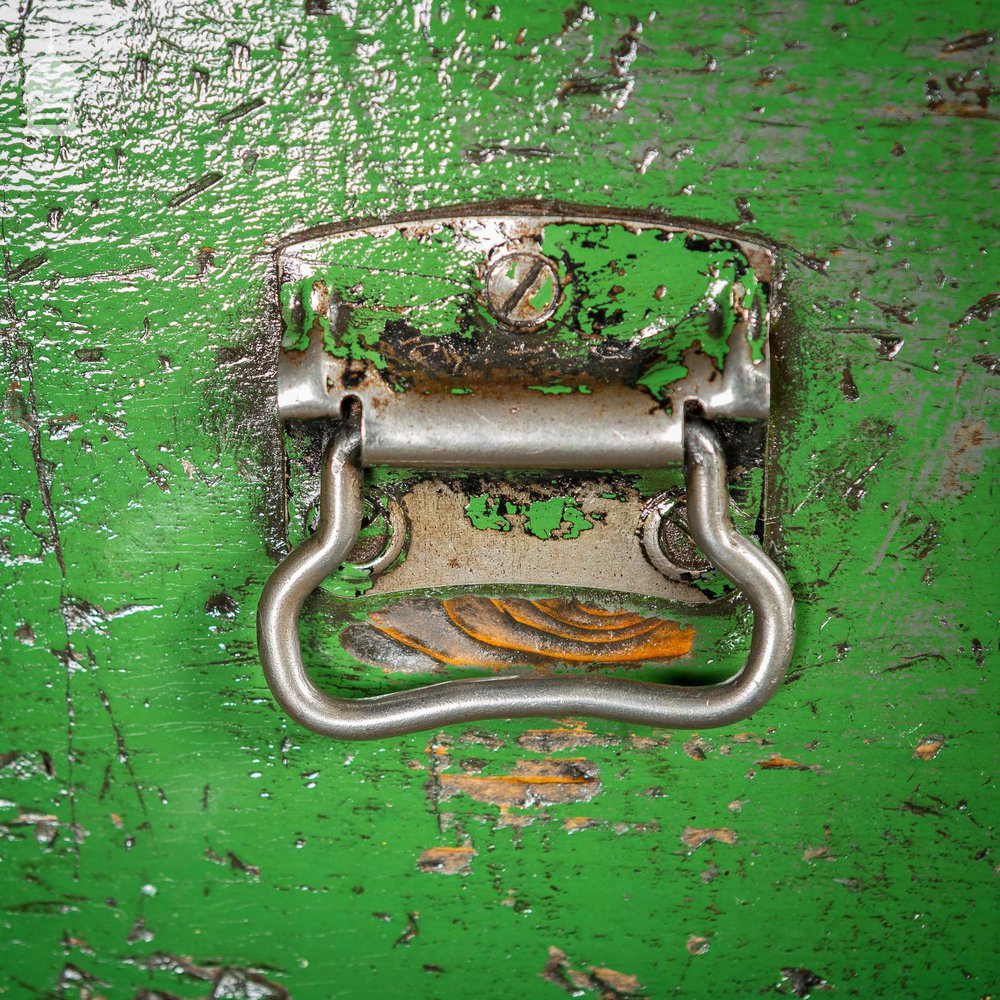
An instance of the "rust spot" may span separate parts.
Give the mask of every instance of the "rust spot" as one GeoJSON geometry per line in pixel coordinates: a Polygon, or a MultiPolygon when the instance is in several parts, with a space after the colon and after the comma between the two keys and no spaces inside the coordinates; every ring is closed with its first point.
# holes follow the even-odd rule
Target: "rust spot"
{"type": "Polygon", "coordinates": [[[691,651],[695,630],[672,621],[644,617],[624,611],[610,612],[584,606],[578,602],[557,600],[490,599],[471,595],[447,600],[413,599],[395,604],[369,615],[372,625],[385,635],[446,665],[503,668],[520,663],[551,664],[555,662],[630,663],[676,658],[691,651]]]}
{"type": "Polygon", "coordinates": [[[207,615],[222,619],[233,619],[239,611],[239,605],[232,596],[223,592],[211,595],[205,602],[204,610],[207,615]]]}
{"type": "Polygon", "coordinates": [[[730,828],[696,828],[687,826],[680,836],[681,842],[693,850],[709,842],[714,842],[732,845],[736,843],[738,838],[736,832],[730,828]]]}
{"type": "Polygon", "coordinates": [[[943,736],[935,735],[925,737],[921,738],[915,749],[913,756],[925,761],[933,760],[945,745],[945,740],[943,736]]]}
{"type": "Polygon", "coordinates": [[[462,774],[438,774],[437,798],[441,802],[461,793],[477,801],[499,806],[522,807],[590,801],[601,789],[597,766],[583,758],[546,759],[521,761],[516,764],[513,773],[493,776],[462,774]]]}
{"type": "Polygon", "coordinates": [[[439,847],[429,848],[422,851],[415,865],[421,872],[465,876],[471,873],[471,861],[478,854],[470,844],[459,847],[439,847]]]}
{"type": "Polygon", "coordinates": [[[690,740],[684,742],[683,747],[683,751],[690,759],[698,761],[706,760],[707,752],[711,750],[711,746],[697,734],[694,734],[690,740]]]}

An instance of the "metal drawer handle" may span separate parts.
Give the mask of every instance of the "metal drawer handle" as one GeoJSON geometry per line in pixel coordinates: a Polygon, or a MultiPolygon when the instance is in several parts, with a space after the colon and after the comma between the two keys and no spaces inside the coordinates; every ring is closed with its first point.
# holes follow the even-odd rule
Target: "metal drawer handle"
{"type": "Polygon", "coordinates": [[[276,700],[293,719],[318,733],[340,739],[377,739],[482,719],[548,716],[586,716],[670,728],[708,728],[729,724],[751,715],[775,693],[789,665],[794,639],[794,602],[782,573],[758,546],[737,532],[729,517],[725,459],[717,437],[705,423],[686,419],[684,435],[689,530],[696,543],[717,569],[746,594],[754,616],[750,651],[744,667],[733,677],[711,686],[689,687],[590,675],[535,677],[512,676],[449,680],[413,690],[357,699],[332,697],[319,690],[308,677],[302,657],[298,621],[304,601],[314,589],[340,566],[356,542],[362,519],[361,429],[356,418],[342,422],[324,454],[318,530],[289,554],[269,578],[259,603],[257,625],[259,650],[267,682],[276,700]]]}

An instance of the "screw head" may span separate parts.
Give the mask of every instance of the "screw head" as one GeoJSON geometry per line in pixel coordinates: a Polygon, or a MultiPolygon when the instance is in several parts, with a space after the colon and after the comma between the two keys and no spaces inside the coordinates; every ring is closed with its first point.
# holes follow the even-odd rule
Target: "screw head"
{"type": "Polygon", "coordinates": [[[557,263],[544,256],[530,251],[516,251],[501,256],[490,265],[485,276],[485,296],[488,309],[501,325],[512,329],[525,330],[537,329],[552,317],[561,302],[561,287],[557,263]]]}
{"type": "Polygon", "coordinates": [[[688,533],[687,524],[687,508],[684,500],[679,500],[671,508],[668,514],[661,519],[659,527],[659,544],[664,554],[670,562],[681,570],[698,576],[703,575],[713,570],[713,565],[700,551],[688,533]]]}
{"type": "Polygon", "coordinates": [[[638,533],[643,551],[648,561],[658,570],[670,579],[689,582],[707,577],[714,571],[714,566],[697,547],[688,532],[686,512],[686,497],[671,493],[664,493],[649,502],[641,515],[638,533]]]}

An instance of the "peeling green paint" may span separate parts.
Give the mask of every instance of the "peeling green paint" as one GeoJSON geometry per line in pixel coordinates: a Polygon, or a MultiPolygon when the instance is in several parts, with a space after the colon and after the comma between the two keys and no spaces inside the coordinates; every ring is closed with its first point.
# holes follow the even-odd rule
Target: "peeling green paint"
{"type": "Polygon", "coordinates": [[[474,527],[479,530],[487,530],[510,531],[513,523],[506,517],[506,502],[494,500],[487,493],[477,496],[471,497],[465,509],[465,513],[474,527]]]}
{"type": "Polygon", "coordinates": [[[497,499],[486,494],[471,497],[465,509],[466,515],[475,528],[481,530],[510,531],[518,519],[523,518],[523,531],[541,539],[574,539],[593,527],[593,520],[599,514],[586,515],[572,497],[556,497],[524,503],[515,503],[505,499],[497,499]]]}

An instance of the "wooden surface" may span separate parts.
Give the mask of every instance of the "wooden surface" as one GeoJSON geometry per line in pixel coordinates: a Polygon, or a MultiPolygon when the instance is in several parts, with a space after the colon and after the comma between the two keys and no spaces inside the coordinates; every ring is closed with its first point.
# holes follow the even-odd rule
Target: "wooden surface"
{"type": "MultiPolygon", "coordinates": [[[[2,8],[0,220],[6,274],[1,333],[6,399],[0,508],[0,865],[2,920],[0,994],[12,997],[647,997],[690,996],[984,997],[996,991],[995,508],[991,502],[997,270],[990,187],[996,145],[994,9],[980,2],[589,5],[442,3],[61,4],[25,0],[2,8]],[[784,265],[772,469],[783,564],[799,604],[800,637],[788,683],[746,725],[693,735],[570,720],[491,723],[370,745],[337,745],[298,729],[274,707],[254,654],[255,599],[284,544],[284,469],[273,395],[276,345],[265,326],[267,253],[285,234],[330,220],[534,195],[698,218],[779,244],[784,265]]],[[[743,636],[719,653],[738,665],[743,636]]]]}

